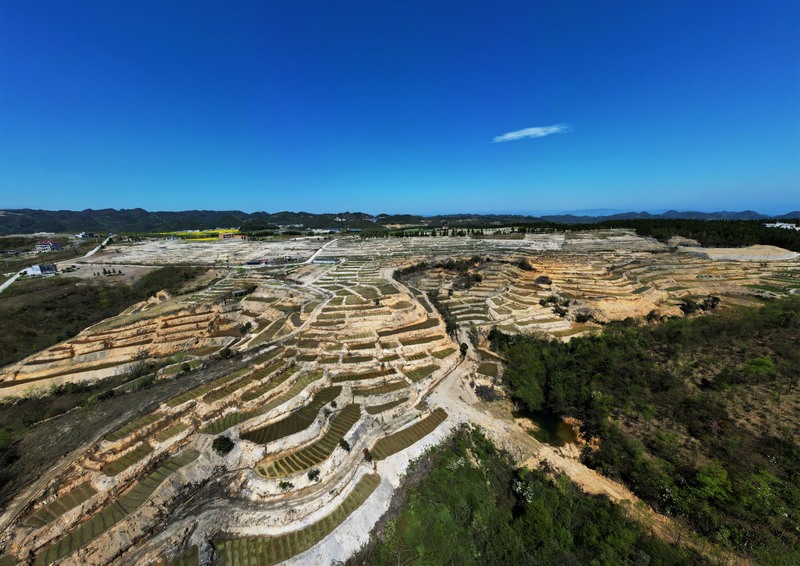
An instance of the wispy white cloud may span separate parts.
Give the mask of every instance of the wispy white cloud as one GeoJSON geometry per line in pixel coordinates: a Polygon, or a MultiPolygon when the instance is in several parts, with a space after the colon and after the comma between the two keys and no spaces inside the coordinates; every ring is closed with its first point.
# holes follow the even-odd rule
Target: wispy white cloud
{"type": "Polygon", "coordinates": [[[492,139],[492,143],[498,143],[512,141],[527,138],[539,138],[554,134],[570,132],[572,128],[567,124],[555,124],[557,125],[538,127],[532,127],[510,132],[497,136],[492,139]]]}

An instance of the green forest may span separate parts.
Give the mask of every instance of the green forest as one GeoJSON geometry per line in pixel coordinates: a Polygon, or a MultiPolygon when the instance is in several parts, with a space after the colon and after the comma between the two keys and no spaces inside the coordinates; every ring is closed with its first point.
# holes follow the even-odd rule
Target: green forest
{"type": "Polygon", "coordinates": [[[503,380],[523,409],[579,418],[585,435],[599,440],[599,450],[584,449],[583,462],[611,477],[620,479],[656,510],[679,519],[707,539],[764,564],[800,564],[800,448],[797,443],[798,369],[800,362],[800,300],[792,298],[753,309],[729,309],[719,314],[667,321],[653,326],[608,325],[602,334],[580,338],[564,343],[527,336],[510,336],[493,329],[490,337],[493,348],[508,360],[503,380]]]}
{"type": "Polygon", "coordinates": [[[607,497],[583,495],[565,476],[551,478],[542,472],[515,468],[507,455],[501,452],[477,429],[464,426],[446,443],[435,448],[411,466],[409,476],[417,478],[407,486],[408,500],[361,552],[348,561],[349,565],[392,565],[421,564],[432,565],[587,564],[609,565],[616,564],[657,565],[704,563],[703,559],[689,550],[669,545],[647,533],[641,525],[629,519],[607,497]]]}

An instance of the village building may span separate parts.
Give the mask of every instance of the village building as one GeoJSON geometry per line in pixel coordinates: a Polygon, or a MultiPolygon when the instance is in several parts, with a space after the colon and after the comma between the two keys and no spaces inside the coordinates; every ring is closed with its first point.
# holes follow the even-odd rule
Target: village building
{"type": "Polygon", "coordinates": [[[30,277],[46,276],[50,276],[58,274],[57,266],[54,264],[36,264],[38,265],[33,265],[28,268],[24,270],[24,274],[30,277]]]}
{"type": "Polygon", "coordinates": [[[768,223],[764,224],[765,227],[770,228],[774,228],[794,230],[800,230],[800,227],[792,223],[780,222],[776,222],[774,223],[768,223]]]}
{"type": "Polygon", "coordinates": [[[61,249],[61,245],[60,242],[49,240],[43,240],[36,243],[36,252],[46,252],[57,251],[61,249]]]}

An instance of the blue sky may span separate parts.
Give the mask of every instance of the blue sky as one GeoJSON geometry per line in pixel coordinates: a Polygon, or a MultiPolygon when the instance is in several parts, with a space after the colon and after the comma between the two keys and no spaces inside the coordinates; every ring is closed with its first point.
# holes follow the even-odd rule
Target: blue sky
{"type": "Polygon", "coordinates": [[[62,209],[104,208],[285,210],[411,213],[501,212],[540,213],[599,208],[627,210],[744,210],[779,213],[800,208],[800,12],[795,1],[576,1],[572,0],[459,2],[333,2],[25,1],[0,3],[0,207],[62,209]]]}

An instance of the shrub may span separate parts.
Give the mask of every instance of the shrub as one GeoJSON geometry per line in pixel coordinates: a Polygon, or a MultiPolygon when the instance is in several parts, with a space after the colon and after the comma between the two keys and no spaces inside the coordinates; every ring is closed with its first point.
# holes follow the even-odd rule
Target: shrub
{"type": "Polygon", "coordinates": [[[339,440],[339,446],[341,446],[345,451],[349,452],[351,451],[351,447],[349,443],[344,439],[339,440]]]}
{"type": "Polygon", "coordinates": [[[212,444],[212,448],[220,455],[223,456],[229,453],[233,449],[234,445],[233,441],[227,436],[220,436],[215,438],[212,444]]]}
{"type": "Polygon", "coordinates": [[[315,469],[310,470],[307,475],[309,480],[312,481],[319,481],[320,475],[320,470],[315,468],[315,469]]]}

